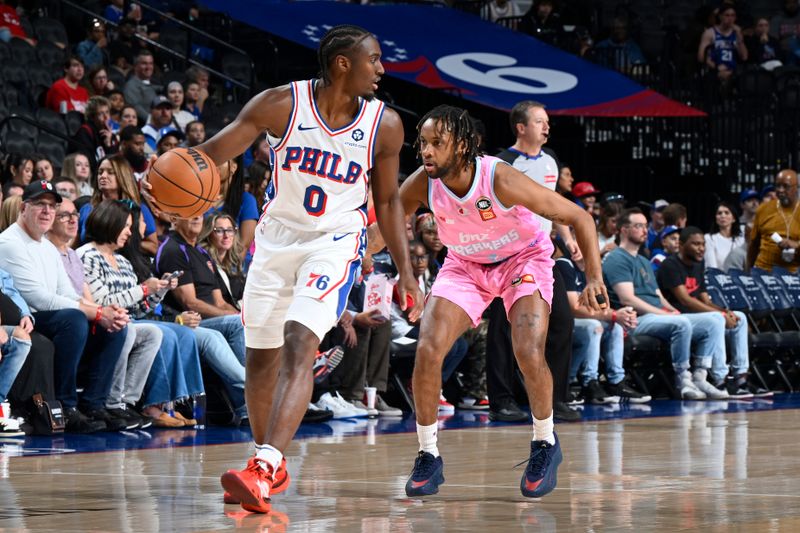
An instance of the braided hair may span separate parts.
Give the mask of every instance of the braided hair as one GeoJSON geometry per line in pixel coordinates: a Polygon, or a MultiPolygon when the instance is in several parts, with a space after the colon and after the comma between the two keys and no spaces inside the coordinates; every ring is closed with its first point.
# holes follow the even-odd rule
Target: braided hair
{"type": "Polygon", "coordinates": [[[467,110],[447,105],[439,105],[422,117],[417,126],[417,138],[415,142],[415,148],[419,151],[419,134],[424,123],[429,119],[433,119],[436,123],[438,133],[448,132],[456,150],[462,142],[466,150],[458,156],[459,167],[465,167],[472,163],[481,153],[479,145],[480,139],[475,129],[475,125],[467,110]]]}
{"type": "Polygon", "coordinates": [[[320,41],[318,52],[318,61],[320,69],[319,76],[326,84],[330,84],[329,68],[333,59],[338,55],[342,54],[346,55],[367,38],[373,36],[370,32],[363,28],[353,25],[339,25],[334,27],[325,34],[320,41]]]}

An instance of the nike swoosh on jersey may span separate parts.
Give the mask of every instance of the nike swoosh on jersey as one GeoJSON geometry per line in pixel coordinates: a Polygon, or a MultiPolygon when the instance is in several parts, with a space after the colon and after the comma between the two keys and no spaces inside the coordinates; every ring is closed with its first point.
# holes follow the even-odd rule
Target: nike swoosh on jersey
{"type": "Polygon", "coordinates": [[[300,131],[304,131],[316,129],[320,128],[318,126],[306,127],[305,127],[301,124],[299,125],[298,126],[298,130],[300,131]]]}
{"type": "Polygon", "coordinates": [[[344,238],[349,235],[351,234],[349,233],[344,233],[346,234],[336,235],[336,233],[333,237],[333,241],[338,241],[344,238]]]}

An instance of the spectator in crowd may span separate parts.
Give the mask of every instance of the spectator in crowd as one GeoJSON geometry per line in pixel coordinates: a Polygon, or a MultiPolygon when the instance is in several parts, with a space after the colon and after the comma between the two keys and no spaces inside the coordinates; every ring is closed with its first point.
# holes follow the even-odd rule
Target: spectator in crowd
{"type": "Polygon", "coordinates": [[[583,367],[580,378],[583,400],[588,403],[599,404],[627,401],[634,403],[644,403],[652,398],[635,390],[627,382],[623,365],[624,339],[624,330],[633,329],[638,325],[636,311],[628,305],[617,310],[607,307],[601,311],[594,311],[579,304],[579,296],[586,284],[586,279],[583,269],[583,259],[572,261],[564,256],[556,260],[556,266],[561,272],[565,282],[570,306],[574,317],[573,354],[570,370],[570,381],[575,381],[579,369],[583,367]],[[605,362],[607,383],[605,389],[598,379],[598,371],[601,351],[605,362]]]}
{"type": "Polygon", "coordinates": [[[539,0],[532,3],[528,11],[524,14],[517,29],[522,32],[537,38],[539,40],[552,44],[556,44],[562,31],[562,27],[559,14],[555,10],[555,4],[554,0],[539,0]]]}
{"type": "Polygon", "coordinates": [[[648,230],[646,248],[652,250],[659,247],[659,242],[660,234],[663,230],[665,226],[663,211],[670,204],[664,199],[657,199],[652,205],[650,212],[650,225],[648,226],[648,230]]]}
{"type": "Polygon", "coordinates": [[[91,166],[88,158],[84,153],[76,152],[66,156],[62,164],[62,175],[71,179],[77,183],[79,196],[89,196],[93,194],[94,189],[91,183],[92,175],[91,166]]]}
{"type": "Polygon", "coordinates": [[[125,103],[124,96],[121,90],[117,89],[113,89],[108,92],[107,96],[110,106],[110,123],[113,133],[118,134],[121,127],[120,124],[122,120],[122,112],[125,107],[125,103]]]}
{"type": "Polygon", "coordinates": [[[155,269],[158,274],[180,271],[177,288],[166,295],[165,300],[166,305],[179,312],[190,310],[199,313],[203,318],[199,325],[222,332],[239,362],[243,365],[245,360],[244,332],[239,310],[224,300],[218,280],[217,266],[207,251],[198,245],[198,239],[203,227],[203,217],[195,217],[189,220],[179,219],[174,222],[174,231],[170,233],[160,246],[156,256],[155,269]]]}
{"type": "Polygon", "coordinates": [[[172,129],[163,132],[156,145],[156,155],[160,156],[162,154],[179,146],[184,139],[183,133],[177,129],[172,129]]]}
{"type": "Polygon", "coordinates": [[[67,199],[73,202],[78,198],[78,187],[74,180],[65,176],[62,176],[51,180],[58,193],[62,198],[67,199]]]}
{"type": "Polygon", "coordinates": [[[739,61],[746,62],[748,58],[748,53],[744,40],[741,28],[736,24],[736,8],[730,4],[723,4],[720,8],[718,14],[718,24],[709,28],[702,34],[697,53],[698,62],[705,65],[715,73],[721,82],[726,83],[730,81],[739,61]]]}
{"type": "Polygon", "coordinates": [[[90,432],[106,429],[108,421],[115,427],[116,423],[104,410],[105,399],[109,396],[112,375],[126,339],[128,316],[124,309],[114,306],[104,307],[88,302],[74,290],[55,246],[42,236],[51,229],[55,217],[56,207],[62,200],[50,182],[36,181],[27,186],[23,195],[23,205],[18,221],[0,235],[0,267],[13,277],[15,284],[31,310],[37,330],[52,340],[55,347],[56,397],[64,406],[67,431],[90,432]],[[78,366],[84,353],[86,357],[85,385],[79,402],[77,387],[78,366]]]}
{"type": "Polygon", "coordinates": [[[38,180],[52,181],[54,177],[55,173],[52,163],[46,156],[39,154],[34,154],[33,158],[34,162],[34,167],[33,176],[38,180]]]}
{"type": "Polygon", "coordinates": [[[7,199],[16,196],[21,196],[24,191],[24,186],[10,181],[4,184],[2,188],[2,196],[7,199]]]}
{"type": "Polygon", "coordinates": [[[122,154],[116,154],[105,158],[99,163],[95,185],[95,189],[90,202],[84,205],[80,210],[81,242],[85,242],[85,223],[92,210],[104,200],[132,200],[141,210],[146,229],[144,238],[141,243],[143,253],[155,255],[158,245],[155,223],[152,213],[146,205],[142,203],[138,188],[130,166],[122,154]]]}
{"type": "Polygon", "coordinates": [[[45,106],[54,111],[64,114],[70,111],[75,111],[84,112],[85,107],[89,97],[88,91],[81,84],[84,74],[84,65],[82,61],[79,57],[72,55],[64,62],[64,77],[59,79],[51,86],[46,95],[45,106]]]}
{"type": "MultiPolygon", "coordinates": [[[[203,383],[200,367],[200,359],[221,378],[235,412],[233,421],[237,424],[248,417],[244,396],[245,371],[223,335],[218,331],[199,326],[201,319],[200,314],[193,311],[175,312],[171,309],[163,309],[160,316],[153,313],[154,305],[147,304],[149,297],[128,310],[134,314],[137,322],[143,320],[157,321],[163,332],[162,350],[155,363],[146,387],[145,405],[157,406],[172,399],[203,394],[203,383]],[[160,376],[168,376],[169,388],[154,385],[165,381],[160,376]],[[160,364],[159,357],[164,361],[160,364]]],[[[119,252],[130,261],[137,278],[129,281],[130,285],[141,284],[152,278],[150,259],[142,253],[140,243],[145,231],[139,210],[134,204],[130,204],[134,227],[138,227],[139,231],[132,232],[130,238],[119,252]]],[[[146,415],[156,418],[162,416],[152,409],[145,409],[146,415]]]]}
{"type": "Polygon", "coordinates": [[[103,17],[108,20],[114,24],[119,24],[124,17],[124,0],[110,0],[110,1],[103,11],[103,17]]]}
{"type": "Polygon", "coordinates": [[[245,184],[244,173],[241,163],[241,157],[227,161],[218,167],[220,174],[220,198],[216,206],[209,210],[206,215],[219,212],[225,212],[231,214],[236,214],[236,224],[239,229],[239,235],[243,255],[248,252],[254,239],[256,224],[260,216],[255,197],[244,189],[245,184]]]}
{"type": "Polygon", "coordinates": [[[741,214],[739,218],[739,224],[741,228],[741,233],[747,238],[749,238],[756,212],[761,202],[759,193],[754,189],[751,188],[742,190],[739,197],[739,205],[741,209],[741,214]]]}
{"type": "Polygon", "coordinates": [[[87,29],[87,35],[86,39],[77,44],[75,50],[76,55],[81,58],[85,66],[91,69],[102,65],[107,62],[107,52],[106,48],[108,41],[106,35],[106,27],[104,22],[96,18],[92,20],[87,29]]]}
{"type": "Polygon", "coordinates": [[[600,64],[613,68],[621,72],[629,72],[634,65],[645,65],[647,62],[638,44],[629,37],[628,18],[618,16],[614,18],[610,37],[597,43],[594,48],[594,53],[600,64]]]}
{"type": "Polygon", "coordinates": [[[267,163],[271,163],[270,152],[270,146],[266,134],[260,134],[250,147],[250,151],[252,155],[252,159],[256,161],[262,161],[267,163]]]}
{"type": "Polygon", "coordinates": [[[27,154],[15,153],[11,153],[6,157],[5,164],[2,176],[2,183],[14,183],[23,187],[27,186],[32,181],[34,170],[34,162],[33,157],[27,154]]]}
{"type": "Polygon", "coordinates": [[[164,132],[173,129],[177,129],[173,121],[172,105],[168,98],[161,95],[154,97],[150,104],[150,112],[146,124],[142,129],[146,139],[145,152],[148,156],[157,152],[157,144],[164,132]]]}
{"type": "Polygon", "coordinates": [[[777,199],[777,194],[775,190],[775,185],[769,184],[764,186],[759,194],[761,202],[765,202],[777,199]]]}
{"type": "Polygon", "coordinates": [[[118,25],[116,31],[116,35],[113,41],[109,44],[108,48],[111,60],[111,68],[115,69],[126,79],[132,70],[136,55],[145,47],[139,39],[137,35],[137,25],[136,21],[126,17],[118,25]]]}
{"type": "MultiPolygon", "coordinates": [[[[741,397],[753,396],[747,385],[747,374],[749,367],[748,342],[748,325],[746,316],[741,312],[724,309],[714,304],[706,290],[704,275],[705,268],[703,260],[705,244],[701,229],[690,226],[680,232],[680,251],[665,260],[657,275],[659,287],[669,302],[685,316],[716,316],[721,313],[725,321],[725,332],[730,346],[732,374],[728,380],[729,368],[726,362],[724,340],[716,342],[720,349],[713,354],[711,369],[701,368],[695,369],[693,378],[696,383],[701,383],[707,379],[726,396],[741,397]]],[[[700,386],[701,390],[708,391],[708,386],[700,386]]]]}
{"type": "Polygon", "coordinates": [[[589,182],[578,182],[573,186],[572,191],[573,196],[577,199],[587,212],[594,215],[595,205],[597,202],[597,196],[601,192],[595,188],[593,184],[589,182]]]}
{"type": "Polygon", "coordinates": [[[778,200],[762,203],[755,214],[747,255],[748,270],[754,266],[769,271],[776,265],[795,272],[800,264],[800,255],[797,250],[800,246],[800,213],[798,213],[798,179],[795,170],[785,169],[778,173],[775,184],[778,200]]]}
{"type": "Polygon", "coordinates": [[[657,241],[660,248],[654,248],[651,252],[650,262],[654,271],[657,272],[662,262],[668,257],[677,253],[680,245],[679,239],[681,228],[674,225],[670,225],[663,228],[658,237],[657,241]]]}
{"type": "Polygon", "coordinates": [[[768,70],[772,70],[782,65],[782,52],[779,40],[769,32],[770,25],[768,19],[763,17],[758,19],[753,33],[744,39],[748,50],[749,61],[768,70]]]}
{"type": "Polygon", "coordinates": [[[107,72],[104,66],[100,65],[92,68],[91,69],[86,77],[88,93],[92,96],[102,96],[107,97],[115,87],[113,82],[109,80],[107,72]]]}
{"type": "Polygon", "coordinates": [[[796,64],[800,55],[800,42],[797,37],[800,37],[800,2],[797,0],[784,0],[782,13],[771,18],[770,25],[770,34],[778,38],[781,49],[785,55],[786,59],[792,64],[796,64]]]}
{"type": "Polygon", "coordinates": [[[556,191],[565,196],[569,195],[572,199],[572,191],[574,179],[570,167],[562,164],[559,170],[559,175],[556,187],[556,191]]]}
{"type": "Polygon", "coordinates": [[[620,206],[615,203],[603,205],[598,222],[598,241],[600,248],[601,258],[617,247],[616,241],[617,235],[617,219],[622,210],[620,206]]]}
{"type": "Polygon", "coordinates": [[[431,282],[432,283],[443,263],[447,253],[447,251],[439,237],[437,223],[432,213],[423,213],[417,217],[414,234],[416,234],[428,252],[428,270],[431,282]]]}
{"type": "Polygon", "coordinates": [[[705,267],[721,269],[729,256],[734,250],[745,246],[745,240],[741,233],[741,228],[737,222],[737,214],[735,208],[729,203],[724,201],[717,204],[715,216],[710,233],[705,234],[705,267]]]}
{"type": "Polygon", "coordinates": [[[149,167],[149,161],[145,153],[145,147],[146,143],[145,136],[139,128],[135,126],[126,126],[120,130],[120,153],[130,165],[137,183],[144,177],[149,167]]]}
{"type": "Polygon", "coordinates": [[[207,251],[217,266],[217,280],[225,301],[237,309],[242,309],[240,304],[244,292],[245,276],[242,259],[244,255],[238,235],[238,229],[232,216],[222,212],[206,216],[203,225],[203,230],[200,237],[200,246],[207,251]]]}
{"type": "Polygon", "coordinates": [[[491,22],[496,22],[499,18],[517,17],[521,16],[522,12],[516,0],[491,0],[486,7],[487,11],[484,17],[491,22]]]}
{"type": "MultiPolygon", "coordinates": [[[[31,319],[31,314],[24,301],[17,292],[9,294],[17,297],[16,303],[24,314],[23,322],[19,325],[12,324],[10,316],[4,316],[0,312],[0,403],[5,402],[17,376],[24,365],[31,347],[30,334],[34,328],[31,319]]],[[[19,432],[19,425],[14,426],[10,413],[4,413],[0,420],[0,437],[9,436],[10,430],[15,429],[19,432]]],[[[7,273],[0,269],[0,288],[5,295],[6,283],[13,287],[13,281],[7,273]]]]}
{"type": "Polygon", "coordinates": [[[185,143],[186,147],[193,147],[198,145],[205,141],[206,137],[204,124],[197,120],[193,120],[186,125],[186,141],[185,143]]]}
{"type": "Polygon", "coordinates": [[[629,331],[629,335],[650,335],[669,342],[675,376],[675,387],[681,399],[689,400],[706,399],[707,393],[699,387],[706,386],[695,382],[689,370],[693,342],[695,346],[696,367],[708,369],[711,357],[720,348],[719,343],[724,325],[723,317],[718,313],[712,317],[702,317],[694,322],[691,315],[681,315],[661,294],[649,262],[639,254],[639,249],[646,242],[647,228],[647,219],[638,207],[624,210],[619,219],[620,246],[608,254],[603,262],[603,272],[612,306],[616,311],[628,306],[637,311],[638,325],[629,331]]]}
{"type": "Polygon", "coordinates": [[[0,2],[0,41],[8,43],[13,38],[19,38],[24,40],[32,46],[36,46],[36,41],[28,36],[22,24],[19,16],[15,7],[4,2],[0,2]]]}
{"type": "Polygon", "coordinates": [[[161,90],[161,86],[156,84],[153,79],[154,69],[154,60],[152,52],[146,49],[142,49],[136,56],[134,68],[134,74],[128,80],[125,85],[124,94],[126,102],[136,108],[138,118],[140,122],[146,122],[152,108],[152,103],[161,90]]]}
{"type": "Polygon", "coordinates": [[[119,139],[112,131],[110,124],[110,105],[108,99],[102,96],[91,96],[87,104],[85,112],[86,120],[77,131],[73,137],[82,151],[91,161],[98,162],[106,156],[115,153],[119,150],[119,139]],[[90,150],[84,147],[92,147],[90,150]]]}
{"type": "Polygon", "coordinates": [[[245,185],[245,190],[254,196],[256,200],[259,213],[262,209],[266,191],[271,181],[272,175],[272,169],[268,162],[256,160],[248,167],[247,178],[245,185]]]}
{"type": "Polygon", "coordinates": [[[177,124],[181,131],[186,131],[186,128],[189,123],[196,120],[194,114],[184,109],[184,89],[180,82],[174,81],[167,84],[167,96],[172,104],[173,114],[173,119],[177,124]]]}
{"type": "Polygon", "coordinates": [[[17,219],[22,206],[22,195],[15,195],[5,198],[0,207],[0,232],[2,232],[15,223],[17,219]]]}
{"type": "Polygon", "coordinates": [[[138,118],[135,107],[129,105],[125,105],[122,110],[120,114],[120,131],[127,126],[138,127],[138,118]]]}
{"type": "Polygon", "coordinates": [[[664,225],[666,226],[673,225],[683,229],[687,223],[688,215],[686,207],[678,203],[671,203],[662,210],[664,225]]]}
{"type": "Polygon", "coordinates": [[[203,90],[198,82],[194,81],[188,81],[185,86],[184,105],[185,109],[191,113],[195,118],[195,120],[201,120],[205,100],[208,96],[207,90],[203,90]]]}

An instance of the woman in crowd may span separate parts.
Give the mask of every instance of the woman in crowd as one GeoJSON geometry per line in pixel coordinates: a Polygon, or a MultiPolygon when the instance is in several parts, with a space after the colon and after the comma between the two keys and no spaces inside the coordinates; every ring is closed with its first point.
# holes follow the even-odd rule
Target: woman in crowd
{"type": "Polygon", "coordinates": [[[5,159],[4,169],[1,180],[3,184],[10,182],[24,187],[30,183],[33,177],[34,162],[32,157],[26,154],[16,153],[12,153],[5,159]]]}
{"type": "Polygon", "coordinates": [[[102,159],[97,169],[97,177],[94,183],[95,190],[90,202],[80,208],[81,242],[85,242],[84,236],[86,220],[93,209],[104,200],[132,200],[141,210],[143,219],[146,227],[145,236],[141,243],[142,251],[151,256],[155,255],[158,248],[158,244],[155,221],[151,212],[147,206],[141,202],[138,188],[129,164],[122,154],[117,154],[102,159]]]}
{"type": "Polygon", "coordinates": [[[235,220],[239,230],[239,237],[241,245],[241,256],[244,261],[254,238],[256,225],[259,218],[259,209],[254,195],[244,190],[245,180],[240,156],[219,166],[221,184],[219,198],[216,206],[209,210],[205,216],[222,212],[236,214],[235,220]]]}
{"type": "Polygon", "coordinates": [[[215,213],[205,218],[202,232],[200,238],[201,247],[207,251],[218,266],[217,276],[225,301],[239,309],[244,290],[245,276],[243,271],[241,246],[238,239],[237,228],[232,217],[226,213],[215,213]]]}
{"type": "Polygon", "coordinates": [[[207,96],[207,92],[204,93],[199,83],[194,81],[190,81],[186,84],[184,100],[184,108],[195,117],[195,120],[201,120],[205,100],[203,97],[203,93],[207,96]]]}
{"type": "Polygon", "coordinates": [[[91,182],[91,168],[89,160],[86,155],[76,152],[66,156],[62,165],[62,175],[73,179],[78,186],[78,196],[91,196],[94,192],[91,182]]]}
{"type": "Polygon", "coordinates": [[[34,154],[34,173],[35,179],[40,180],[52,181],[55,176],[55,171],[51,161],[43,155],[39,154],[34,154]]]}
{"type": "Polygon", "coordinates": [[[21,195],[8,196],[3,201],[2,206],[0,206],[0,233],[16,222],[22,205],[22,199],[21,195]]]}
{"type": "Polygon", "coordinates": [[[114,88],[114,83],[110,81],[105,67],[99,64],[90,70],[86,78],[87,89],[91,97],[92,96],[102,96],[106,97],[114,88]]]}
{"type": "Polygon", "coordinates": [[[120,130],[128,126],[138,127],[138,118],[135,106],[126,105],[121,109],[120,115],[119,126],[120,130]]]}
{"type": "Polygon", "coordinates": [[[272,170],[268,162],[260,160],[255,160],[249,165],[247,173],[247,177],[245,185],[245,190],[254,196],[256,200],[259,213],[263,209],[263,205],[266,191],[271,181],[272,174],[272,170]]]}
{"type": "MultiPolygon", "coordinates": [[[[717,204],[714,221],[710,233],[705,234],[705,267],[722,269],[726,259],[734,249],[745,246],[745,241],[741,233],[741,226],[737,223],[738,215],[734,206],[726,201],[722,201],[717,204]]],[[[737,267],[742,268],[743,264],[737,267]]]]}
{"type": "MultiPolygon", "coordinates": [[[[133,318],[147,316],[147,310],[157,304],[158,296],[173,287],[175,281],[160,280],[150,276],[140,283],[132,263],[119,252],[132,237],[135,216],[136,232],[140,230],[139,209],[133,202],[105,200],[95,207],[86,223],[86,234],[90,241],[78,250],[84,269],[87,284],[95,301],[102,305],[118,305],[127,309],[133,318]]],[[[175,410],[173,415],[165,411],[166,403],[181,400],[193,395],[204,394],[197,346],[189,330],[179,332],[183,326],[147,320],[134,320],[132,325],[155,328],[162,337],[159,348],[146,372],[143,376],[140,369],[130,372],[140,385],[138,396],[142,396],[143,414],[153,420],[153,424],[158,427],[179,427],[196,425],[196,421],[185,417],[175,410]]]]}
{"type": "Polygon", "coordinates": [[[426,249],[429,255],[428,268],[432,280],[435,278],[445,259],[447,251],[438,235],[438,227],[435,219],[432,213],[425,213],[418,216],[415,226],[415,233],[426,249]]]}
{"type": "Polygon", "coordinates": [[[177,123],[181,130],[184,132],[188,124],[196,119],[195,115],[185,109],[184,108],[184,90],[182,85],[176,81],[168,83],[167,90],[167,96],[173,106],[173,121],[177,123]]]}
{"type": "Polygon", "coordinates": [[[616,222],[618,217],[622,210],[621,206],[616,203],[607,203],[602,208],[598,223],[598,241],[600,249],[601,257],[605,257],[605,255],[617,247],[616,241],[617,231],[617,226],[616,222]]]}

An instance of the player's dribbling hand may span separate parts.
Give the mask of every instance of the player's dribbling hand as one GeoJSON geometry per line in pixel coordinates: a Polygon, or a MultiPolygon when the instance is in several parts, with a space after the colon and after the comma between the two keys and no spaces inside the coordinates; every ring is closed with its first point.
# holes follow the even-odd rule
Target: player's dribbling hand
{"type": "Polygon", "coordinates": [[[416,279],[411,275],[401,275],[396,286],[398,291],[399,304],[402,311],[408,311],[408,322],[413,323],[418,321],[422,313],[424,305],[424,298],[416,279]],[[413,306],[409,309],[409,299],[413,306]]]}
{"type": "Polygon", "coordinates": [[[595,311],[600,311],[604,309],[608,306],[609,299],[606,288],[602,280],[587,280],[587,284],[583,291],[579,297],[579,303],[595,311]]]}

